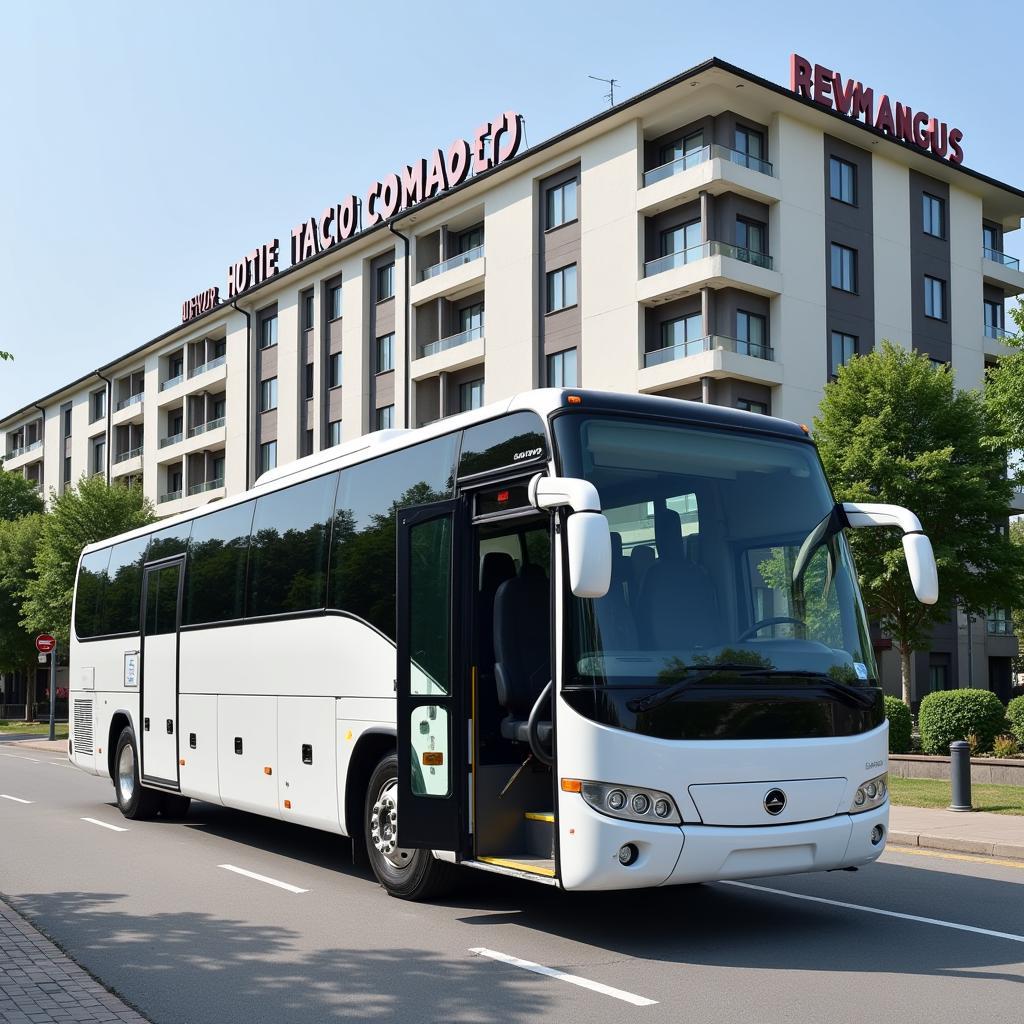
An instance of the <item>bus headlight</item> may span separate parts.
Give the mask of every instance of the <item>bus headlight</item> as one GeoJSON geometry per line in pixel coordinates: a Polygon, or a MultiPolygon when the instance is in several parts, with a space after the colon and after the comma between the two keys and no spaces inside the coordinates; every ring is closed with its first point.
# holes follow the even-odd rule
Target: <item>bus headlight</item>
{"type": "Polygon", "coordinates": [[[848,813],[859,813],[877,808],[884,803],[887,795],[887,773],[867,781],[858,788],[848,813]]]}
{"type": "Polygon", "coordinates": [[[681,817],[672,797],[664,792],[616,784],[583,781],[580,791],[587,804],[603,814],[624,820],[658,824],[677,825],[681,823],[681,817]]]}

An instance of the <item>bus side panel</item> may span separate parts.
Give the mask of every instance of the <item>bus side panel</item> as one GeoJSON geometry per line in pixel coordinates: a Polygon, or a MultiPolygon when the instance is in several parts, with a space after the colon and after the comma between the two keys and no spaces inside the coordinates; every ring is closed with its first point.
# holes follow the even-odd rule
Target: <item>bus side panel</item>
{"type": "Polygon", "coordinates": [[[286,820],[339,833],[341,829],[338,811],[338,785],[336,743],[335,699],[326,697],[279,697],[278,702],[278,738],[277,747],[279,771],[278,792],[282,817],[286,820]]]}
{"type": "MultiPolygon", "coordinates": [[[[370,734],[394,737],[396,732],[396,703],[394,698],[346,698],[337,700],[337,724],[336,729],[338,757],[338,812],[342,834],[352,835],[352,824],[346,821],[345,800],[348,776],[352,757],[361,737],[370,734]]],[[[358,802],[361,807],[364,797],[362,793],[358,802]]]]}
{"type": "Polygon", "coordinates": [[[218,765],[217,696],[211,695],[183,694],[179,698],[179,772],[181,793],[195,798],[221,804],[218,765]]]}
{"type": "Polygon", "coordinates": [[[276,817],[280,816],[278,800],[278,777],[275,773],[277,752],[277,697],[223,696],[218,697],[218,763],[221,800],[225,805],[276,817]]]}

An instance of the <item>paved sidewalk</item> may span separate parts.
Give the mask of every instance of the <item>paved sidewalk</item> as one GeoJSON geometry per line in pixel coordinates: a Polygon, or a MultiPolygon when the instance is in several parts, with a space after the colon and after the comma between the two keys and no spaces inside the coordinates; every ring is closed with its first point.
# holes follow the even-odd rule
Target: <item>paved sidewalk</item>
{"type": "Polygon", "coordinates": [[[130,1008],[96,981],[0,899],[0,1024],[44,1024],[54,1022],[123,1022],[130,1024],[146,1024],[146,1019],[130,1008]]]}
{"type": "Polygon", "coordinates": [[[27,739],[12,741],[12,745],[23,748],[67,755],[69,741],[65,738],[51,741],[45,738],[41,737],[39,738],[27,739]]]}
{"type": "Polygon", "coordinates": [[[1024,860],[1024,816],[976,812],[957,812],[946,810],[892,805],[890,815],[890,828],[888,842],[894,845],[915,846],[952,851],[983,854],[1024,860]]]}

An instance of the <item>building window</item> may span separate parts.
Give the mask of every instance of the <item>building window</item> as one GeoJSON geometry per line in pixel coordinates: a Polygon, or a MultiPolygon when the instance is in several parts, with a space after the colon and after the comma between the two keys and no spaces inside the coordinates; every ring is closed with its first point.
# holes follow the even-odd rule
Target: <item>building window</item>
{"type": "Polygon", "coordinates": [[[223,485],[225,470],[225,456],[221,454],[213,457],[212,462],[212,474],[210,481],[216,481],[223,485]]]}
{"type": "Polygon", "coordinates": [[[924,279],[925,301],[925,316],[935,319],[945,320],[945,281],[926,275],[924,279]]]}
{"type": "Polygon", "coordinates": [[[577,182],[574,178],[561,184],[548,189],[546,196],[546,228],[551,229],[576,220],[578,216],[577,201],[577,182]]]}
{"type": "Polygon", "coordinates": [[[267,412],[277,408],[278,390],[278,379],[275,377],[261,381],[260,390],[260,412],[267,412]]]}
{"type": "Polygon", "coordinates": [[[71,455],[66,455],[63,460],[62,487],[65,488],[70,485],[71,481],[72,467],[71,455]]]}
{"type": "Polygon", "coordinates": [[[845,366],[857,353],[857,337],[843,332],[833,331],[831,335],[831,375],[837,374],[840,367],[845,366]]]}
{"type": "Polygon", "coordinates": [[[101,389],[92,393],[90,397],[90,423],[95,422],[103,418],[106,414],[106,389],[101,389]]]}
{"type": "Polygon", "coordinates": [[[277,327],[277,318],[276,314],[262,320],[260,327],[260,348],[264,349],[272,347],[276,345],[278,340],[277,327]]]}
{"type": "Polygon", "coordinates": [[[226,397],[223,395],[214,397],[212,407],[213,414],[212,418],[215,420],[224,418],[226,411],[226,397]]]}
{"type": "Polygon", "coordinates": [[[168,490],[176,496],[180,497],[183,485],[183,473],[180,464],[168,469],[168,490]]]}
{"type": "Polygon", "coordinates": [[[329,361],[329,388],[335,388],[342,385],[342,352],[330,354],[329,361]]]}
{"type": "Polygon", "coordinates": [[[927,193],[922,193],[922,202],[923,229],[925,233],[940,238],[944,238],[944,200],[927,193]]]}
{"type": "Polygon", "coordinates": [[[829,162],[829,182],[830,198],[851,205],[856,205],[856,168],[854,164],[832,155],[829,162]]]}
{"type": "Polygon", "coordinates": [[[831,262],[830,279],[832,287],[849,292],[857,292],[857,254],[854,249],[835,243],[831,243],[831,262]]]}
{"type": "Polygon", "coordinates": [[[765,158],[764,136],[760,132],[743,127],[737,126],[735,130],[735,151],[747,159],[743,161],[748,166],[759,163],[765,158]]]}
{"type": "Polygon", "coordinates": [[[1001,241],[999,237],[998,229],[988,225],[983,225],[983,253],[984,257],[992,259],[1000,250],[1001,241]]]}
{"type": "Polygon", "coordinates": [[[376,410],[376,429],[380,430],[393,428],[394,424],[394,405],[390,405],[376,410]]]}
{"type": "Polygon", "coordinates": [[[739,217],[736,223],[736,243],[738,247],[756,255],[763,255],[767,253],[766,238],[766,227],[763,223],[739,217]]]}
{"type": "Polygon", "coordinates": [[[392,298],[395,293],[395,264],[392,262],[378,268],[376,272],[376,281],[377,291],[376,300],[379,302],[392,298]]]}
{"type": "Polygon", "coordinates": [[[481,224],[467,230],[456,236],[454,248],[454,255],[460,255],[469,252],[483,245],[484,240],[483,227],[481,224]]]}
{"type": "Polygon", "coordinates": [[[1002,302],[984,300],[984,332],[986,337],[999,338],[1003,337],[1004,317],[1004,307],[1002,302]]]}
{"type": "Polygon", "coordinates": [[[759,358],[768,358],[767,337],[767,321],[765,316],[744,311],[737,310],[737,353],[749,355],[759,358]]]}
{"type": "Polygon", "coordinates": [[[769,415],[768,403],[741,398],[736,401],[736,407],[741,410],[756,413],[762,415],[769,415]]]}
{"type": "Polygon", "coordinates": [[[682,348],[681,355],[689,355],[704,351],[703,315],[699,312],[667,321],[661,324],[660,339],[662,349],[682,348]]]}
{"type": "Polygon", "coordinates": [[[340,444],[342,437],[342,420],[336,420],[330,422],[328,426],[329,446],[332,447],[340,444]]]}
{"type": "Polygon", "coordinates": [[[106,466],[106,441],[105,436],[101,435],[92,439],[91,446],[91,474],[105,474],[106,466]]]}
{"type": "Polygon", "coordinates": [[[342,285],[339,283],[334,285],[330,286],[328,296],[329,319],[334,320],[342,317],[342,285]]]}
{"type": "Polygon", "coordinates": [[[930,692],[945,690],[949,688],[949,665],[945,662],[940,663],[933,663],[929,665],[929,688],[930,692]]]}
{"type": "Polygon", "coordinates": [[[553,312],[577,305],[577,267],[574,263],[565,267],[547,273],[547,312],[553,312]]]}
{"type": "Polygon", "coordinates": [[[394,369],[394,356],[395,334],[391,332],[376,339],[376,372],[380,373],[392,370],[394,369]]]}
{"type": "Polygon", "coordinates": [[[482,337],[484,317],[484,303],[477,303],[459,310],[459,320],[460,332],[468,335],[472,338],[482,337]]]}
{"type": "Polygon", "coordinates": [[[62,437],[69,438],[72,432],[72,403],[66,403],[61,408],[62,430],[62,437]]]}
{"type": "Polygon", "coordinates": [[[303,433],[302,449],[301,456],[307,456],[313,453],[314,440],[312,428],[307,428],[303,433]]]}
{"type": "Polygon", "coordinates": [[[305,367],[304,394],[305,400],[312,400],[314,393],[314,364],[308,362],[305,367]]]}
{"type": "Polygon", "coordinates": [[[313,329],[315,321],[315,314],[314,291],[309,291],[303,297],[303,326],[305,330],[309,330],[313,329]]]}
{"type": "Polygon", "coordinates": [[[578,386],[577,367],[577,350],[575,348],[556,353],[547,356],[547,384],[552,387],[571,388],[578,386]]]}
{"type": "MultiPolygon", "coordinates": [[[[675,140],[661,147],[660,154],[660,164],[663,165],[675,162],[698,152],[704,148],[704,142],[703,131],[697,131],[675,140]]],[[[684,167],[689,165],[690,161],[684,161],[684,167]]]]}
{"type": "Polygon", "coordinates": [[[933,370],[939,371],[941,370],[945,370],[949,365],[948,361],[941,359],[929,356],[929,361],[933,370]]]}
{"type": "Polygon", "coordinates": [[[667,229],[661,232],[660,241],[660,255],[663,257],[680,253],[687,253],[693,250],[695,254],[701,245],[701,224],[699,219],[678,226],[667,229]]]}
{"type": "Polygon", "coordinates": [[[462,412],[480,408],[484,403],[484,380],[480,378],[460,385],[459,394],[459,407],[462,412]]]}
{"type": "Polygon", "coordinates": [[[271,440],[260,445],[260,472],[264,473],[277,467],[277,440],[271,440]]]}

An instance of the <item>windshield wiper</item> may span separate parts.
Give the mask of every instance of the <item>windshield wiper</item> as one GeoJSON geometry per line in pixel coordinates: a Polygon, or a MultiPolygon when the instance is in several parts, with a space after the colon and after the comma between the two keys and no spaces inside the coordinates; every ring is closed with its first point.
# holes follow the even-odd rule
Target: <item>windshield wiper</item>
{"type": "Polygon", "coordinates": [[[638,714],[653,710],[664,705],[690,687],[705,681],[719,671],[741,676],[761,675],[767,677],[793,677],[813,680],[820,686],[849,705],[865,710],[870,710],[876,705],[877,697],[874,689],[860,689],[849,686],[819,672],[800,670],[757,668],[746,665],[723,664],[710,667],[678,681],[665,689],[641,698],[632,699],[626,704],[629,710],[638,714]]]}

